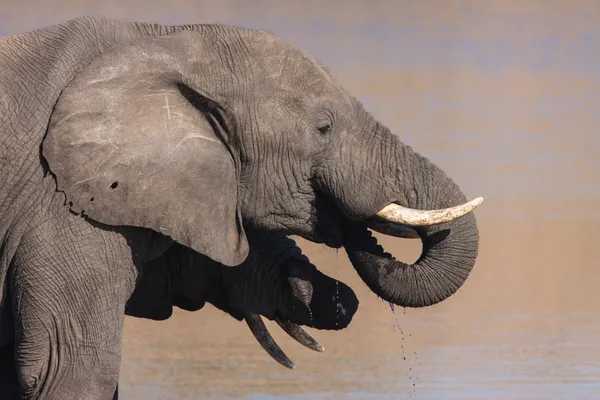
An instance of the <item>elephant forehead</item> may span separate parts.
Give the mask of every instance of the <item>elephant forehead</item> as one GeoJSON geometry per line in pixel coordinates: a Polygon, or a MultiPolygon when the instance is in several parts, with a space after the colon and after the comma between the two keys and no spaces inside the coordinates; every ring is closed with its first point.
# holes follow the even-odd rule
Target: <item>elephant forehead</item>
{"type": "Polygon", "coordinates": [[[315,94],[325,89],[324,86],[339,86],[327,69],[313,57],[313,55],[290,44],[279,37],[261,32],[260,36],[252,38],[246,45],[251,49],[251,56],[254,60],[253,64],[256,68],[256,75],[270,78],[280,86],[295,90],[307,89],[315,94]]]}

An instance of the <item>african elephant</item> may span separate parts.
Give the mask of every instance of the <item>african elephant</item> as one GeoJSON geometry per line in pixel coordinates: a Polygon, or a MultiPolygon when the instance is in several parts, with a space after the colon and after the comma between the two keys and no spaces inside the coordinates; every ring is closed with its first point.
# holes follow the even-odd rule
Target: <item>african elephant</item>
{"type": "Polygon", "coordinates": [[[11,304],[16,371],[23,398],[111,398],[117,384],[120,361],[122,327],[126,304],[135,288],[138,272],[176,247],[189,249],[229,268],[241,265],[250,253],[248,231],[260,231],[274,238],[291,234],[338,249],[343,246],[359,275],[377,295],[400,306],[423,307],[444,300],[465,283],[478,253],[478,231],[472,211],[482,200],[468,201],[455,183],[426,158],[418,154],[369,114],[315,58],[268,32],[221,25],[169,26],[84,17],[0,40],[0,156],[2,168],[0,202],[0,282],[4,322],[7,314],[5,304],[11,304]],[[424,252],[415,264],[407,265],[395,260],[375,242],[367,228],[402,237],[420,237],[424,252]]]}

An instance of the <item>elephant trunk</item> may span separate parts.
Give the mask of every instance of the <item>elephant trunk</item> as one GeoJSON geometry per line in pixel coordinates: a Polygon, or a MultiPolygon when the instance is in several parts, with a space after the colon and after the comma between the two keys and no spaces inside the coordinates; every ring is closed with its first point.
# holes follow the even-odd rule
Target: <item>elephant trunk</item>
{"type": "MultiPolygon", "coordinates": [[[[475,218],[471,212],[446,222],[432,225],[415,224],[412,228],[422,240],[423,246],[422,254],[414,264],[410,265],[397,260],[383,249],[367,228],[367,221],[354,222],[347,219],[343,231],[343,243],[350,260],[360,276],[373,292],[385,300],[404,307],[425,307],[442,301],[456,292],[464,283],[473,267],[478,253],[478,231],[475,218]]],[[[455,183],[427,159],[415,153],[407,146],[402,145],[398,147],[403,157],[396,158],[399,184],[404,190],[404,201],[408,207],[418,210],[433,210],[456,206],[465,202],[466,198],[455,183]]]]}

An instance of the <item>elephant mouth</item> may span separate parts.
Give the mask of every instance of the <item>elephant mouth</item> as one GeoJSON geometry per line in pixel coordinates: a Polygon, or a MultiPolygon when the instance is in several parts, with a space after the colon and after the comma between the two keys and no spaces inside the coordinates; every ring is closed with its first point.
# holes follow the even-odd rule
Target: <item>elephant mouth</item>
{"type": "Polygon", "coordinates": [[[344,219],[346,218],[340,210],[328,196],[320,192],[315,190],[315,202],[314,206],[316,218],[316,222],[314,226],[313,237],[307,239],[319,243],[323,243],[329,247],[338,248],[342,248],[342,232],[341,228],[344,219]]]}

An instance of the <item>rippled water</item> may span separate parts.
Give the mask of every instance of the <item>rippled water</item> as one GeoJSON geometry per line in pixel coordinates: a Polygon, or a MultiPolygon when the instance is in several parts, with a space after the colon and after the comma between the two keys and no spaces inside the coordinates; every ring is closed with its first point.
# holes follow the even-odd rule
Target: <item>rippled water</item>
{"type": "MultiPolygon", "coordinates": [[[[600,239],[600,51],[600,5],[597,1],[565,2],[429,2],[361,1],[289,4],[261,1],[245,3],[177,0],[169,3],[150,1],[49,1],[29,8],[26,0],[0,6],[0,33],[10,33],[84,14],[99,14],[172,23],[214,21],[269,29],[321,57],[348,90],[361,98],[372,113],[415,148],[433,160],[460,184],[470,198],[483,195],[486,202],[476,211],[481,232],[480,256],[470,279],[457,294],[441,304],[422,310],[391,309],[367,290],[351,268],[344,254],[301,242],[310,258],[325,272],[349,284],[358,294],[361,305],[349,329],[337,332],[310,331],[327,348],[324,354],[311,352],[284,335],[274,323],[267,326],[298,368],[292,371],[282,368],[267,356],[244,325],[210,307],[195,313],[179,311],[165,323],[127,318],[120,388],[125,399],[411,399],[600,399],[600,239]]],[[[385,238],[382,243],[395,255],[409,261],[420,251],[416,243],[385,238]]]]}

